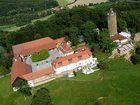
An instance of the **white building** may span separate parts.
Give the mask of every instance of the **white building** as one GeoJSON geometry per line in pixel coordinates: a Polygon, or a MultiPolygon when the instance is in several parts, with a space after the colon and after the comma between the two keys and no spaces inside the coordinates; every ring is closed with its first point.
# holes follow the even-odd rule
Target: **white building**
{"type": "Polygon", "coordinates": [[[79,48],[74,51],[71,47],[70,44],[70,42],[66,42],[64,38],[55,39],[55,40],[49,37],[44,38],[40,39],[37,40],[24,43],[17,45],[12,46],[14,58],[13,57],[13,62],[11,74],[11,83],[13,87],[14,91],[15,89],[16,91],[15,84],[18,79],[22,79],[27,81],[30,87],[34,87],[45,83],[55,79],[59,76],[57,75],[63,75],[64,73],[68,73],[71,71],[73,71],[79,67],[81,67],[87,65],[91,65],[95,66],[97,63],[97,59],[92,57],[92,53],[91,52],[86,46],[82,47],[79,48]],[[46,59],[42,61],[36,62],[38,63],[34,62],[31,61],[31,57],[34,52],[38,52],[44,49],[47,49],[50,54],[50,56],[46,59]]]}

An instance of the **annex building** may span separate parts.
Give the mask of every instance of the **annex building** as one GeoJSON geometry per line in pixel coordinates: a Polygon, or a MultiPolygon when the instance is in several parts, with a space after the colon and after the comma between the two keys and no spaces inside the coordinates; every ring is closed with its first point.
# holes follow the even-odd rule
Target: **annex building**
{"type": "Polygon", "coordinates": [[[68,41],[66,41],[64,37],[57,39],[53,39],[49,37],[45,37],[47,38],[44,38],[28,42],[12,46],[13,54],[14,55],[12,68],[11,73],[11,83],[13,87],[13,88],[16,92],[16,88],[14,88],[15,84],[15,82],[19,79],[21,79],[26,80],[30,87],[34,87],[45,83],[55,79],[64,75],[66,75],[74,71],[78,71],[79,69],[77,68],[82,68],[82,67],[87,65],[91,67],[97,65],[97,58],[93,58],[92,54],[89,48],[85,46],[80,47],[75,50],[74,51],[71,47],[71,43],[68,41]],[[45,49],[48,51],[49,55],[49,57],[48,58],[37,62],[33,62],[32,59],[32,54],[36,52],[39,52],[45,49]]]}

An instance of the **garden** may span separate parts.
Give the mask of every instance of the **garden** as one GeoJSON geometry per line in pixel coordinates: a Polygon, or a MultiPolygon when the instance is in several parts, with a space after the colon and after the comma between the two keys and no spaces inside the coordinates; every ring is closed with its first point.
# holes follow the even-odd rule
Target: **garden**
{"type": "Polygon", "coordinates": [[[33,62],[37,62],[47,59],[49,56],[49,54],[48,50],[44,50],[46,49],[42,50],[39,52],[37,52],[33,53],[31,58],[33,62]]]}

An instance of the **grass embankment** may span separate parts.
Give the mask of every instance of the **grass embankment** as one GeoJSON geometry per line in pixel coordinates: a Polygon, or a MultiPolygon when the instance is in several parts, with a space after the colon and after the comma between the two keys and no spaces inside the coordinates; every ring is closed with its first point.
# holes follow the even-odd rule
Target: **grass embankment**
{"type": "MultiPolygon", "coordinates": [[[[67,78],[65,77],[57,79],[47,84],[41,86],[48,88],[50,92],[54,105],[93,105],[97,101],[101,103],[103,104],[101,105],[139,105],[140,101],[139,99],[140,95],[139,86],[140,88],[139,80],[140,82],[140,65],[133,65],[129,62],[121,58],[117,59],[114,59],[109,62],[110,67],[108,70],[104,71],[98,71],[94,73],[89,75],[85,75],[80,73],[78,73],[76,77],[72,78],[67,78]]],[[[23,95],[22,97],[18,92],[15,93],[11,90],[9,77],[4,77],[6,78],[0,79],[0,100],[2,100],[0,104],[1,105],[29,105],[30,103],[29,97],[25,102],[23,95]]],[[[42,87],[40,86],[36,88],[35,89],[42,87]]]]}
{"type": "Polygon", "coordinates": [[[48,19],[54,15],[55,14],[51,14],[51,15],[37,19],[33,19],[31,22],[31,23],[21,26],[17,26],[14,24],[8,25],[4,25],[0,26],[0,30],[5,31],[16,31],[22,28],[23,27],[25,27],[30,24],[33,24],[38,21],[44,21],[48,19]]]}

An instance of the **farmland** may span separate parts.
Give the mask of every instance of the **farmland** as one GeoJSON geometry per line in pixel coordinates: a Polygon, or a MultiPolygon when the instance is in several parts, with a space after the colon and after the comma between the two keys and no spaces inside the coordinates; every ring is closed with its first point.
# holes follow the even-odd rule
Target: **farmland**
{"type": "Polygon", "coordinates": [[[109,0],[77,0],[76,2],[68,6],[70,8],[74,7],[72,6],[84,5],[84,4],[88,5],[90,3],[96,4],[97,3],[107,2],[109,0]]]}

